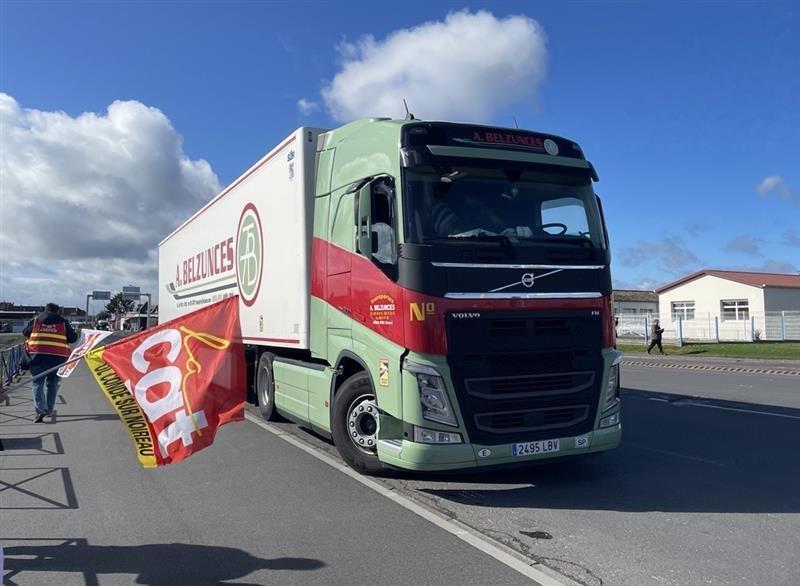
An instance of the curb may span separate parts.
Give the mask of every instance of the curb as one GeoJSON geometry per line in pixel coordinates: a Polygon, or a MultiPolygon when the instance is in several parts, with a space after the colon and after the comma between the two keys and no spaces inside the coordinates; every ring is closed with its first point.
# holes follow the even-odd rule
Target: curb
{"type": "Polygon", "coordinates": [[[754,374],[764,374],[794,376],[800,376],[800,369],[786,369],[778,367],[766,368],[762,368],[731,366],[702,364],[692,364],[673,362],[657,362],[649,360],[638,360],[623,358],[623,365],[664,368],[683,369],[723,372],[754,374]]]}

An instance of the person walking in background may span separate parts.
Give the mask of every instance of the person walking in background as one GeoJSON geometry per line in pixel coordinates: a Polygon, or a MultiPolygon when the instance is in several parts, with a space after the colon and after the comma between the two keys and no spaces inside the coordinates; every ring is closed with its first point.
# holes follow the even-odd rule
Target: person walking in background
{"type": "Polygon", "coordinates": [[[647,350],[647,353],[650,354],[652,349],[657,345],[661,354],[665,355],[662,345],[662,336],[664,329],[660,327],[658,319],[655,319],[651,328],[651,342],[647,350]]]}
{"type": "Polygon", "coordinates": [[[77,341],[78,336],[70,324],[59,314],[60,308],[56,303],[47,303],[45,311],[29,322],[23,330],[23,335],[28,338],[27,345],[32,358],[30,365],[31,376],[35,377],[51,369],[49,373],[33,380],[33,397],[36,414],[34,422],[41,423],[47,415],[53,417],[53,410],[60,382],[56,370],[70,355],[70,344],[77,341]]]}

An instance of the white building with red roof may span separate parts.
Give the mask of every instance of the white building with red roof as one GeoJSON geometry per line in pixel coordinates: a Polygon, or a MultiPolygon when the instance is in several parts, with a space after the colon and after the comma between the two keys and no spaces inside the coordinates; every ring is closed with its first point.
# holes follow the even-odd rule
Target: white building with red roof
{"type": "Polygon", "coordinates": [[[795,322],[800,312],[800,275],[703,269],[657,288],[662,327],[672,330],[677,329],[680,320],[684,339],[714,339],[717,335],[724,340],[779,339],[798,339],[793,332],[795,322]],[[792,330],[787,338],[786,330],[787,324],[786,314],[790,315],[788,322],[792,330]]]}

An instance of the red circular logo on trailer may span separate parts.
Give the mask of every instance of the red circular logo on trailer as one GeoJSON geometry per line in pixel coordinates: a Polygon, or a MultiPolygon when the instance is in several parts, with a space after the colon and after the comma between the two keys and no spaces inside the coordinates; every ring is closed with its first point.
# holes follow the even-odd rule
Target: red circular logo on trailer
{"type": "Polygon", "coordinates": [[[252,306],[259,293],[262,277],[263,253],[263,236],[259,214],[254,204],[248,203],[243,210],[238,223],[236,249],[236,267],[237,283],[240,297],[246,306],[252,306]]]}

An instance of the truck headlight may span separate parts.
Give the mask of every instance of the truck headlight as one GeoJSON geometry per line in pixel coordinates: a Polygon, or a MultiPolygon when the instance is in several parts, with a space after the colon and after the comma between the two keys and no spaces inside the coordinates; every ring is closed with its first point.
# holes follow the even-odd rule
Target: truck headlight
{"type": "Polygon", "coordinates": [[[441,375],[432,367],[415,363],[405,360],[402,367],[413,374],[416,378],[419,391],[420,403],[423,417],[427,420],[457,427],[457,422],[441,375]]]}
{"type": "Polygon", "coordinates": [[[610,368],[609,374],[606,387],[604,408],[607,408],[619,399],[619,366],[615,365],[610,368]]]}
{"type": "Polygon", "coordinates": [[[616,352],[613,358],[608,377],[604,395],[603,411],[615,405],[619,401],[620,395],[620,363],[622,359],[622,353],[616,352]]]}

